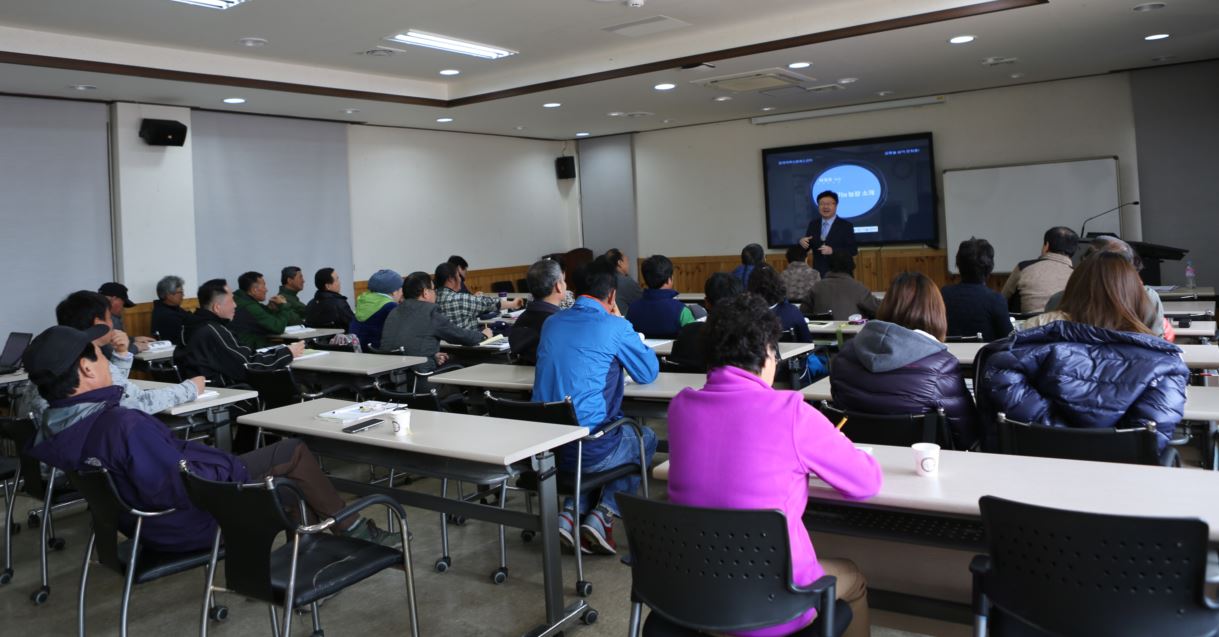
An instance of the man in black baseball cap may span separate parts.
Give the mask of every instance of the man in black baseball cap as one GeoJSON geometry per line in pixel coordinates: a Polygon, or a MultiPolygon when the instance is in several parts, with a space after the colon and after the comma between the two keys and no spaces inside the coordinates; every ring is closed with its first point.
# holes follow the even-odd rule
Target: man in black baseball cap
{"type": "MultiPolygon", "coordinates": [[[[246,482],[280,475],[296,480],[306,503],[319,518],[331,517],[345,507],[343,500],[305,445],[298,439],[285,440],[239,456],[197,442],[176,438],[166,426],[151,415],[119,405],[122,388],[112,384],[109,363],[94,340],[105,335],[109,328],[101,324],[82,331],[68,326],[54,326],[37,335],[23,355],[24,364],[38,391],[50,404],[28,455],[60,470],[75,471],[91,466],[108,469],[123,500],[139,510],[174,509],[173,513],[145,520],[142,538],[155,550],[185,552],[211,546],[215,531],[215,520],[190,502],[179,474],[179,463],[185,461],[193,472],[211,480],[246,482]]],[[[339,534],[388,546],[400,545],[402,535],[379,530],[372,521],[353,514],[340,519],[332,529],[339,534]]],[[[124,519],[122,531],[130,536],[133,521],[124,519]]]]}
{"type": "MultiPolygon", "coordinates": [[[[99,287],[98,292],[106,297],[110,302],[110,310],[112,318],[112,324],[115,330],[125,331],[122,317],[125,308],[134,307],[136,304],[130,300],[128,289],[125,285],[115,282],[106,282],[99,287]]],[[[135,341],[137,350],[143,350],[144,341],[149,341],[153,339],[136,337],[135,341]]]]}

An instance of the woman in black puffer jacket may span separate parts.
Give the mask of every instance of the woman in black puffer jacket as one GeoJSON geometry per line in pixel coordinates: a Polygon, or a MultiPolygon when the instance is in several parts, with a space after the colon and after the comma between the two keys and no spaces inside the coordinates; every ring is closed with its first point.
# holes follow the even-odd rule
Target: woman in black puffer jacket
{"type": "Polygon", "coordinates": [[[1100,253],[1082,262],[1069,279],[1058,311],[1039,317],[1045,325],[1017,333],[984,349],[979,355],[979,406],[984,414],[985,449],[998,449],[995,414],[1001,411],[1014,420],[1063,427],[1093,428],[1134,427],[1153,421],[1162,451],[1183,415],[1189,371],[1176,346],[1152,334],[1143,321],[1148,300],[1135,268],[1118,253],[1100,253]]]}
{"type": "Polygon", "coordinates": [[[959,370],[957,358],[943,344],[947,323],[944,303],[940,291],[930,279],[921,273],[903,273],[894,278],[878,311],[878,320],[868,322],[855,338],[848,342],[832,363],[831,390],[833,403],[843,409],[864,413],[892,415],[925,413],[940,408],[945,409],[955,449],[970,449],[979,436],[976,409],[959,370]]]}

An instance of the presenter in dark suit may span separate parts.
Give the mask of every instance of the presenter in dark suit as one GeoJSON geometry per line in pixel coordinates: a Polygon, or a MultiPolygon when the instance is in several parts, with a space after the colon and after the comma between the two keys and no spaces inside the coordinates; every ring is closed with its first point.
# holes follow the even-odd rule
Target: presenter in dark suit
{"type": "Polygon", "coordinates": [[[828,190],[817,194],[819,217],[811,220],[803,237],[799,241],[800,246],[813,251],[813,266],[824,278],[829,270],[829,255],[841,251],[854,256],[858,253],[853,224],[837,217],[838,194],[828,190]]]}

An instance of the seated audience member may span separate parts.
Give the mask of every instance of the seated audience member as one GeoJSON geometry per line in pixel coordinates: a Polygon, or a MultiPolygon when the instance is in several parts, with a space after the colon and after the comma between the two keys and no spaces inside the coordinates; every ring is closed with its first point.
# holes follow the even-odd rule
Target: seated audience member
{"type": "MultiPolygon", "coordinates": [[[[816,476],[838,490],[848,500],[863,500],[879,492],[883,478],[880,466],[872,456],[858,449],[797,392],[773,389],[780,326],[764,300],[747,293],[715,305],[705,328],[709,371],[703,389],[684,388],[671,402],[668,412],[671,467],[668,485],[670,501],[683,505],[712,508],[781,510],[787,519],[792,581],[798,586],[807,586],[826,574],[837,576],[837,596],[850,605],[854,617],[845,635],[852,637],[869,635],[866,580],[851,560],[817,558],[802,518],[808,501],[808,475],[816,476]]],[[[814,609],[782,625],[735,633],[741,635],[788,635],[814,621],[814,609]]]]}
{"type": "Polygon", "coordinates": [[[1013,420],[1062,427],[1092,428],[1137,427],[1152,421],[1162,449],[1183,417],[1186,385],[1190,375],[1177,347],[1153,335],[1142,319],[1147,313],[1147,297],[1135,268],[1118,253],[1102,252],[1081,262],[1068,280],[1061,305],[1045,325],[1018,332],[982,351],[975,362],[981,369],[978,391],[979,408],[983,412],[987,449],[997,449],[997,435],[990,420],[999,411],[1013,420]]]}
{"type": "Polygon", "coordinates": [[[287,301],[281,295],[267,299],[267,286],[262,273],[251,271],[241,275],[238,280],[238,290],[233,293],[236,309],[235,315],[230,323],[229,328],[241,344],[251,348],[268,347],[271,343],[269,337],[283,333],[288,326],[303,324],[303,318],[287,306],[287,301]],[[267,301],[266,306],[262,305],[263,301],[267,301]]]}
{"type": "MultiPolygon", "coordinates": [[[[108,326],[94,326],[84,331],[58,325],[40,333],[23,355],[24,364],[40,394],[50,405],[30,455],[63,471],[78,471],[99,466],[109,471],[122,499],[135,508],[149,511],[173,509],[169,514],[144,520],[141,538],[150,548],[173,552],[196,551],[213,546],[216,524],[209,514],[195,507],[186,494],[178,463],[185,461],[192,472],[208,480],[250,482],[274,475],[294,479],[313,515],[326,518],[341,510],[345,504],[306,446],[298,440],[286,440],[238,457],[200,443],[176,438],[160,421],[140,411],[121,405],[121,388],[114,386],[109,365],[94,340],[105,338],[108,326]]],[[[381,531],[371,521],[354,515],[338,522],[336,533],[389,546],[400,545],[400,534],[381,531]]],[[[134,518],[123,516],[124,534],[132,534],[134,518]]]]}
{"type": "Polygon", "coordinates": [[[386,319],[381,338],[381,349],[388,351],[403,348],[404,355],[427,357],[429,361],[413,367],[418,371],[431,372],[448,361],[449,355],[440,351],[440,340],[460,345],[474,345],[491,336],[490,329],[469,330],[456,327],[436,304],[436,293],[429,274],[422,272],[415,272],[406,277],[403,288],[403,301],[394,308],[386,319]]]}
{"type": "Polygon", "coordinates": [[[617,300],[620,313],[625,316],[628,312],[630,305],[642,297],[643,291],[637,281],[630,276],[629,261],[622,251],[614,247],[605,253],[604,258],[613,265],[616,271],[617,285],[617,300]]]}
{"type": "Polygon", "coordinates": [[[730,273],[739,280],[743,288],[747,287],[749,277],[756,266],[765,262],[765,255],[763,247],[760,244],[752,243],[745,246],[741,252],[741,265],[738,266],[730,273]]]}
{"type": "Polygon", "coordinates": [[[942,294],[947,315],[947,335],[952,336],[973,336],[980,333],[984,341],[992,341],[1003,337],[1011,332],[1012,326],[1006,302],[1002,295],[987,287],[986,281],[994,266],[994,249],[986,239],[972,238],[961,243],[956,256],[956,263],[960,276],[960,283],[943,287],[942,294]]]}
{"type": "Polygon", "coordinates": [[[1045,231],[1041,255],[1038,259],[1022,262],[1012,272],[1005,283],[1002,293],[1009,303],[1009,307],[1018,307],[1020,312],[1026,313],[1043,311],[1050,296],[1063,290],[1073,270],[1072,259],[1078,245],[1078,236],[1072,229],[1059,226],[1045,231]]]}
{"type": "Polygon", "coordinates": [[[832,311],[833,320],[848,320],[851,315],[860,314],[867,318],[871,318],[875,316],[880,303],[863,284],[853,278],[855,268],[854,257],[844,251],[833,252],[829,257],[829,273],[822,279],[814,284],[808,304],[813,314],[821,314],[832,311]]]}
{"type": "MultiPolygon", "coordinates": [[[[178,405],[194,400],[204,388],[204,380],[202,376],[193,377],[180,383],[146,391],[128,380],[134,360],[127,334],[119,330],[111,329],[99,333],[96,342],[109,366],[109,374],[114,385],[120,387],[119,403],[124,407],[154,414],[178,405]]],[[[110,301],[98,293],[82,290],[69,295],[55,307],[57,325],[85,331],[99,325],[108,327],[112,324],[109,313],[110,301]]],[[[46,402],[39,396],[34,386],[29,385],[22,397],[23,403],[16,409],[16,413],[29,414],[35,422],[41,422],[41,417],[47,406],[46,402]]]]}
{"type": "Polygon", "coordinates": [[[194,314],[194,320],[187,322],[184,331],[185,346],[176,350],[174,354],[175,363],[185,372],[202,375],[220,386],[245,382],[247,378],[247,367],[263,370],[281,369],[289,366],[293,358],[304,353],[304,342],[296,342],[286,347],[279,347],[260,352],[240,344],[227,326],[236,312],[234,296],[223,279],[212,279],[200,286],[197,293],[199,307],[194,314]]]}
{"type": "MultiPolygon", "coordinates": [[[[958,360],[943,343],[946,333],[945,307],[937,286],[924,274],[907,272],[894,278],[879,309],[877,319],[866,323],[855,338],[848,340],[834,360],[831,376],[832,400],[838,407],[856,412],[885,415],[920,414],[944,408],[955,449],[970,449],[978,438],[978,427],[976,409],[959,369],[958,360]]],[[[843,432],[851,436],[849,420],[843,432]]]]}
{"type": "Polygon", "coordinates": [[[306,307],[304,318],[307,326],[315,328],[336,328],[346,331],[355,317],[354,313],[345,296],[341,294],[341,284],[338,273],[332,268],[327,267],[316,271],[314,279],[317,290],[313,298],[306,307]]]}
{"type": "Polygon", "coordinates": [[[302,269],[296,266],[286,266],[281,271],[281,284],[277,295],[284,299],[284,306],[303,319],[306,313],[306,305],[300,300],[298,295],[304,288],[305,284],[302,269]]]}
{"type": "Polygon", "coordinates": [[[471,294],[460,290],[461,282],[456,265],[446,262],[437,266],[434,276],[434,284],[437,295],[436,303],[454,325],[464,330],[477,330],[479,326],[479,316],[485,313],[502,309],[517,309],[524,306],[524,299],[513,300],[501,299],[497,296],[471,294]]]}
{"type": "Polygon", "coordinates": [[[653,255],[644,261],[642,268],[643,278],[648,287],[640,299],[632,304],[626,316],[636,331],[643,333],[647,338],[675,338],[682,326],[694,322],[695,318],[691,310],[683,303],[676,299],[678,292],[673,289],[673,266],[671,261],[663,255],[653,255]]]}
{"type": "MultiPolygon", "coordinates": [[[[547,320],[538,345],[533,400],[548,402],[571,398],[580,424],[592,432],[623,417],[624,368],[637,383],[651,383],[658,377],[658,360],[654,352],[644,345],[630,324],[618,314],[616,302],[616,278],[613,270],[601,260],[583,268],[579,299],[572,308],[555,314],[547,320]]],[[[587,549],[596,553],[615,554],[617,549],[612,534],[613,519],[620,514],[614,495],[619,492],[635,492],[641,479],[637,473],[603,485],[599,498],[590,492],[581,497],[582,510],[596,504],[580,519],[570,498],[565,501],[560,517],[560,535],[563,543],[576,550],[576,520],[581,520],[580,534],[587,549]]],[[[640,441],[635,429],[622,425],[599,439],[586,441],[583,446],[582,469],[584,473],[596,473],[639,462],[640,441]]],[[[561,470],[570,472],[576,469],[576,444],[570,444],[560,448],[558,464],[561,470]]],[[[649,463],[656,447],[656,438],[653,430],[644,427],[643,442],[649,463]]]]}
{"type": "Polygon", "coordinates": [[[582,284],[576,276],[585,270],[585,268],[597,258],[591,249],[584,247],[580,247],[568,251],[562,254],[559,260],[565,272],[567,285],[570,290],[577,290],[582,284]]]}
{"type": "Polygon", "coordinates": [[[169,341],[178,346],[182,345],[182,336],[183,322],[190,313],[181,307],[184,297],[184,279],[171,275],[162,278],[157,284],[156,291],[158,298],[153,304],[151,316],[151,328],[155,339],[169,341]]]}
{"type": "Polygon", "coordinates": [[[366,292],[358,297],[353,320],[349,327],[349,331],[357,336],[361,344],[366,348],[379,348],[384,323],[389,314],[402,299],[403,277],[393,270],[383,269],[374,273],[368,281],[366,292]]]}
{"type": "MultiPolygon", "coordinates": [[[[1166,320],[1162,301],[1158,293],[1152,287],[1144,285],[1148,303],[1142,320],[1154,335],[1163,337],[1170,341],[1176,340],[1171,324],[1166,320]]],[[[1084,252],[1080,260],[1086,259],[1102,252],[1112,252],[1120,255],[1135,267],[1136,271],[1142,271],[1142,260],[1134,252],[1130,245],[1118,238],[1106,235],[1102,235],[1094,238],[1084,252]]],[[[1063,293],[1059,292],[1049,298],[1046,305],[1047,313],[1057,310],[1061,304],[1063,293]]],[[[1024,327],[1030,327],[1050,322],[1037,316],[1024,323],[1024,327]]]]}
{"type": "Polygon", "coordinates": [[[787,301],[784,287],[779,274],[768,265],[764,264],[755,268],[749,279],[747,291],[763,298],[770,306],[772,311],[780,321],[781,329],[785,332],[789,331],[796,342],[806,343],[813,342],[805,317],[796,306],[787,301]]]}
{"type": "MultiPolygon", "coordinates": [[[[683,326],[673,344],[669,360],[692,370],[706,371],[706,360],[703,335],[706,327],[706,317],[683,326]]],[[[729,273],[713,273],[704,284],[705,306],[709,313],[717,305],[739,295],[744,291],[740,282],[729,273]]]]}
{"type": "Polygon", "coordinates": [[[566,295],[567,290],[565,281],[559,264],[552,260],[544,259],[535,263],[529,268],[526,279],[533,299],[513,325],[509,334],[510,350],[515,362],[519,364],[534,365],[536,361],[536,351],[542,328],[545,321],[561,309],[559,305],[566,295]]]}
{"type": "Polygon", "coordinates": [[[469,264],[464,258],[458,255],[451,255],[446,262],[456,267],[460,283],[459,292],[470,293],[466,285],[466,278],[469,264]]]}
{"type": "Polygon", "coordinates": [[[796,303],[801,302],[808,297],[814,284],[821,279],[820,273],[807,264],[808,250],[796,245],[789,248],[786,252],[787,267],[781,274],[781,278],[785,291],[785,298],[796,303]]]}
{"type": "MultiPolygon", "coordinates": [[[[135,303],[130,300],[127,286],[114,282],[108,282],[100,286],[98,292],[108,299],[111,316],[111,326],[118,331],[125,332],[123,316],[125,308],[135,307],[135,303]]],[[[135,354],[147,349],[147,344],[155,339],[145,336],[135,336],[130,338],[135,354]]]]}

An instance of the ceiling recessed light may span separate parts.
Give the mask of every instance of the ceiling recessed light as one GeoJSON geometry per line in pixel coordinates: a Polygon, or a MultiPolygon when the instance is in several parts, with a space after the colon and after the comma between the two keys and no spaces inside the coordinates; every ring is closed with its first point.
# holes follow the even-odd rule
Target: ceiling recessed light
{"type": "Polygon", "coordinates": [[[557,102],[549,102],[542,105],[545,108],[557,108],[561,106],[561,103],[557,102]]]}
{"type": "Polygon", "coordinates": [[[762,107],[760,110],[764,112],[767,112],[775,110],[775,107],[771,106],[765,106],[767,107],[762,107]]]}
{"type": "Polygon", "coordinates": [[[68,86],[68,88],[78,91],[88,91],[95,90],[98,88],[96,86],[87,84],[77,84],[68,86]]]}
{"type": "Polygon", "coordinates": [[[672,83],[661,83],[655,85],[654,89],[658,91],[667,91],[676,88],[676,85],[672,83]]]}
{"type": "Polygon", "coordinates": [[[841,78],[837,80],[837,84],[849,84],[857,82],[859,78],[849,77],[841,78]]]}
{"type": "Polygon", "coordinates": [[[252,48],[257,48],[266,46],[269,42],[266,39],[258,37],[245,37],[239,39],[238,43],[245,47],[252,48]]]}
{"type": "Polygon", "coordinates": [[[714,101],[719,102],[724,102],[731,101],[733,97],[729,96],[718,96],[714,98],[714,101]]]}
{"type": "Polygon", "coordinates": [[[360,110],[356,108],[346,108],[341,110],[341,112],[348,115],[352,115],[360,112],[360,110]]]}
{"type": "Polygon", "coordinates": [[[247,0],[173,0],[180,3],[203,7],[222,10],[230,8],[243,3],[247,0]]]}
{"type": "Polygon", "coordinates": [[[411,29],[404,33],[400,33],[386,38],[386,40],[487,59],[497,59],[517,54],[517,51],[469,41],[461,40],[411,29]]]}
{"type": "Polygon", "coordinates": [[[515,130],[519,131],[523,131],[527,129],[527,127],[523,125],[517,125],[519,126],[515,126],[515,130]]]}
{"type": "Polygon", "coordinates": [[[1143,37],[1145,41],[1153,41],[1166,39],[1170,37],[1170,34],[1162,33],[1158,34],[1154,34],[1143,37]]]}
{"type": "Polygon", "coordinates": [[[242,104],[246,102],[245,98],[233,97],[228,98],[224,98],[222,101],[227,104],[242,104]]]}
{"type": "Polygon", "coordinates": [[[1166,7],[1166,3],[1162,2],[1147,2],[1134,6],[1132,11],[1139,12],[1143,12],[1161,9],[1166,7]]]}
{"type": "Polygon", "coordinates": [[[664,124],[670,124],[675,122],[677,120],[671,119],[663,119],[662,122],[664,124]]]}
{"type": "Polygon", "coordinates": [[[439,71],[439,74],[443,76],[454,76],[459,75],[462,71],[455,69],[446,69],[439,71]]]}
{"type": "Polygon", "coordinates": [[[577,132],[575,137],[586,137],[590,135],[590,133],[586,132],[577,132]]]}
{"type": "Polygon", "coordinates": [[[625,115],[625,113],[620,111],[613,111],[606,113],[607,118],[608,117],[621,117],[625,115]]]}
{"type": "Polygon", "coordinates": [[[1021,72],[1014,72],[1016,73],[1012,73],[1008,76],[1012,79],[1018,79],[1022,78],[1026,75],[1025,74],[1021,72]]]}
{"type": "Polygon", "coordinates": [[[803,69],[811,67],[813,65],[809,62],[795,62],[788,64],[788,69],[803,69]]]}
{"type": "Polygon", "coordinates": [[[952,37],[947,41],[951,44],[964,44],[972,42],[977,38],[972,35],[959,35],[952,37]]]}
{"type": "Polygon", "coordinates": [[[887,90],[876,91],[876,95],[882,97],[889,96],[894,94],[894,91],[888,90],[887,90]]]}
{"type": "Polygon", "coordinates": [[[438,123],[449,123],[454,121],[454,119],[449,117],[442,117],[435,120],[438,123]]]}

